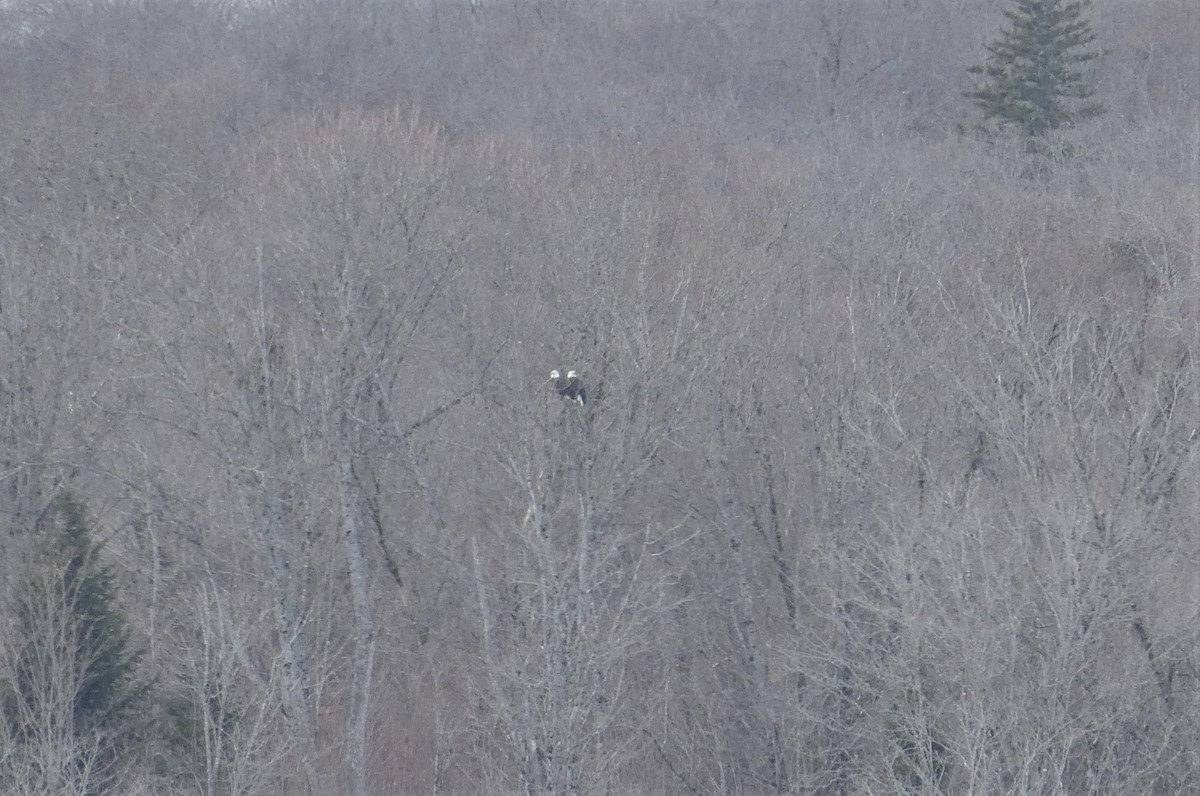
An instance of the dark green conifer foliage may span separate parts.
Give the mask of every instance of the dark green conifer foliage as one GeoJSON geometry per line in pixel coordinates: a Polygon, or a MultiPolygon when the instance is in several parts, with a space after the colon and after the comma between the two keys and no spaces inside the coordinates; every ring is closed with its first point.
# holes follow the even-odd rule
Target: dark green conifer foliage
{"type": "MultiPolygon", "coordinates": [[[[3,706],[15,738],[34,744],[46,736],[47,728],[37,724],[53,713],[45,708],[58,698],[69,698],[73,732],[76,738],[99,739],[99,771],[107,771],[130,747],[137,733],[137,710],[144,702],[149,688],[136,677],[141,653],[132,646],[129,626],[117,604],[118,582],[113,569],[98,562],[99,547],[92,539],[86,507],[69,493],[59,497],[41,525],[47,537],[24,589],[17,596],[14,611],[21,648],[15,669],[15,681],[6,688],[8,700],[20,700],[3,706]],[[48,666],[63,669],[57,677],[47,675],[48,666]]],[[[105,777],[97,775],[92,782],[102,782],[105,777]]]]}
{"type": "Polygon", "coordinates": [[[1090,100],[1093,94],[1080,67],[1100,57],[1102,52],[1090,47],[1097,40],[1085,15],[1091,0],[1014,0],[1014,8],[1003,12],[1009,21],[999,40],[987,46],[989,55],[984,64],[970,67],[969,73],[984,77],[983,86],[965,93],[983,110],[985,120],[997,122],[1001,128],[1015,129],[1029,141],[1103,113],[1103,105],[1090,100]]]}
{"type": "Polygon", "coordinates": [[[118,587],[116,576],[110,567],[100,566],[97,559],[99,549],[92,543],[85,507],[69,494],[60,498],[58,507],[61,523],[57,544],[63,571],[62,584],[65,604],[73,614],[79,630],[77,656],[82,676],[75,707],[76,720],[83,726],[91,729],[121,721],[144,691],[135,683],[135,673],[140,654],[131,647],[129,626],[116,604],[118,587]]]}

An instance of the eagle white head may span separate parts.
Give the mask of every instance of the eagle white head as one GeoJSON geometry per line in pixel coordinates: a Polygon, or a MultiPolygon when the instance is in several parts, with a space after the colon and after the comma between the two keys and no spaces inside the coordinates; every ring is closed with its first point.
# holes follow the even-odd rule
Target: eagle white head
{"type": "Polygon", "coordinates": [[[572,370],[568,371],[566,379],[562,378],[559,370],[555,369],[550,372],[549,381],[553,382],[555,391],[561,396],[583,407],[586,403],[586,391],[576,371],[572,370]]]}

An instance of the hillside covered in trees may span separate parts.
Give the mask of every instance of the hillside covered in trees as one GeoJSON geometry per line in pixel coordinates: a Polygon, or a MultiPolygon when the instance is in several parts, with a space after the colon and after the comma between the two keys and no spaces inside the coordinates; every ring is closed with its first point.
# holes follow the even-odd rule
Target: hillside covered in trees
{"type": "Polygon", "coordinates": [[[224,0],[12,0],[0,10],[0,793],[13,794],[820,794],[1170,794],[1200,792],[1200,91],[1200,6],[1190,0],[1099,0],[1087,7],[1098,56],[1085,64],[1090,97],[1105,112],[1066,130],[1056,157],[980,128],[972,73],[1003,26],[1007,0],[524,1],[224,0]],[[550,369],[581,373],[587,405],[556,395],[550,369]]]}

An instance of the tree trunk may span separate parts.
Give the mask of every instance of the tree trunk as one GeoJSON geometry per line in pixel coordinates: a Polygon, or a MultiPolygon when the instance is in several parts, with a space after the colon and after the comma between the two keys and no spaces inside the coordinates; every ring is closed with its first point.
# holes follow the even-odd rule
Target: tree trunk
{"type": "MultiPolygon", "coordinates": [[[[344,527],[342,535],[349,574],[354,614],[353,676],[351,706],[347,724],[348,744],[346,763],[349,770],[352,796],[364,796],[368,793],[366,776],[367,766],[366,739],[370,700],[370,693],[375,647],[375,626],[370,602],[362,525],[356,499],[351,454],[348,440],[343,436],[337,460],[338,479],[344,527]]],[[[344,435],[349,420],[344,417],[342,426],[344,435]]]]}

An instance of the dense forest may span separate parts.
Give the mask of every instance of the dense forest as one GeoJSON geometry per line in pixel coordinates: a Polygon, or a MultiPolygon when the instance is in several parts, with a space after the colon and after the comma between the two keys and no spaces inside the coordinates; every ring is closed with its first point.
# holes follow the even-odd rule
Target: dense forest
{"type": "Polygon", "coordinates": [[[1055,157],[981,128],[974,66],[1003,27],[1009,0],[264,0],[10,0],[0,11],[0,792],[17,796],[76,794],[354,794],[1175,794],[1200,792],[1200,9],[1193,0],[1098,0],[1084,7],[1102,53],[1085,71],[1103,113],[1064,131],[1055,157]],[[588,402],[565,401],[547,375],[578,371],[588,402]]]}

